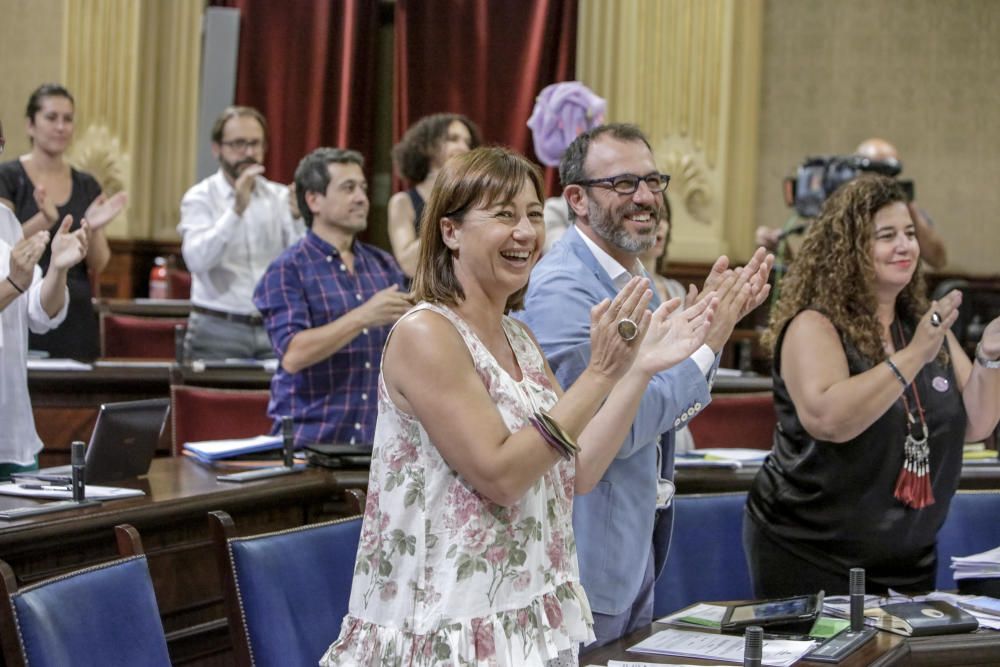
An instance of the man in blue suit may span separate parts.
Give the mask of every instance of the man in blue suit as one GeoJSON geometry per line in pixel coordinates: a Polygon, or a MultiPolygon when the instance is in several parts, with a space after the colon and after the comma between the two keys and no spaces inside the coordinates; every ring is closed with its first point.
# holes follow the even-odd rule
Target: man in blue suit
{"type": "MultiPolygon", "coordinates": [[[[582,582],[594,612],[596,645],[603,645],[652,622],[654,581],[666,557],[673,515],[667,508],[673,470],[673,429],[683,426],[710,402],[710,388],[719,353],[737,321],[767,298],[766,280],[772,259],[761,248],[744,268],[730,271],[725,256],[715,263],[701,294],[691,294],[689,302],[714,294],[719,300],[706,344],[687,360],[652,378],[627,439],[595,490],[574,500],[574,524],[582,582]]],[[[590,309],[603,299],[614,296],[631,277],[643,271],[638,255],[654,243],[658,220],[664,215],[663,200],[669,176],[658,173],[649,142],[634,125],[601,125],[580,135],[566,151],[560,164],[560,174],[573,225],[533,270],[522,313],[515,314],[532,328],[562,386],[569,386],[585,369],[590,356],[589,337],[590,309]]]]}

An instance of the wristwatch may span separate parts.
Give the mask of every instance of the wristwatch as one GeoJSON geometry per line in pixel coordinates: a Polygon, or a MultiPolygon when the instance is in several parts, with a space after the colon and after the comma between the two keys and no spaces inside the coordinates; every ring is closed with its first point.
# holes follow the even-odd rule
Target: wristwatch
{"type": "Polygon", "coordinates": [[[981,342],[976,346],[975,355],[976,361],[980,363],[984,368],[991,369],[1000,369],[1000,359],[995,360],[991,360],[986,357],[982,351],[982,344],[981,342]]]}

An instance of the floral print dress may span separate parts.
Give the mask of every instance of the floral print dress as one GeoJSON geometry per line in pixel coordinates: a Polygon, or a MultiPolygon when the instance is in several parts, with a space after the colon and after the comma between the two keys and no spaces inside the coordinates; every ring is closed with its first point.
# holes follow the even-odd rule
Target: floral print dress
{"type": "MultiPolygon", "coordinates": [[[[380,375],[377,424],[363,528],[355,566],[349,613],[343,621],[339,638],[324,655],[320,665],[379,667],[402,666],[451,666],[542,667],[581,642],[593,641],[591,612],[579,576],[572,526],[572,506],[575,470],[573,461],[561,461],[549,469],[515,505],[503,508],[480,494],[444,461],[419,421],[395,407],[380,375]]],[[[422,302],[409,312],[426,309],[438,313],[453,323],[466,342],[478,373],[511,433],[529,425],[529,415],[556,402],[540,351],[520,324],[505,316],[502,324],[523,375],[521,382],[508,375],[461,317],[446,307],[422,302]]]]}

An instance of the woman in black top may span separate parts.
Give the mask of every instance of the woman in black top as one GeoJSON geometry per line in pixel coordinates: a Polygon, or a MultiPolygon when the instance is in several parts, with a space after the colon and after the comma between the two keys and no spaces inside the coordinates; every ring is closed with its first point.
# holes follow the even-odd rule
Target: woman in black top
{"type": "Polygon", "coordinates": [[[813,223],[785,281],[763,342],[773,350],[775,403],[778,419],[773,448],[751,487],[744,525],[744,543],[756,597],[775,597],[814,592],[847,593],[849,567],[864,567],[870,592],[931,590],[935,587],[936,537],[958,484],[963,442],[986,438],[1000,419],[1000,328],[1000,318],[988,324],[972,364],[949,329],[957,316],[962,294],[955,291],[928,305],[919,262],[920,251],[902,190],[892,179],[867,175],[842,187],[828,200],[819,218],[813,223]]]}
{"type": "MultiPolygon", "coordinates": [[[[73,216],[73,231],[80,228],[81,220],[87,218],[90,230],[86,262],[75,265],[69,272],[68,283],[70,302],[66,319],[60,327],[43,335],[32,334],[29,341],[31,349],[47,351],[51,356],[73,358],[88,361],[99,355],[98,322],[91,303],[92,291],[87,270],[97,273],[104,269],[110,258],[110,249],[102,228],[125,206],[124,192],[105,199],[97,182],[91,175],[72,169],[63,156],[72,141],[74,124],[74,101],[67,89],[55,84],[46,84],[33,91],[27,106],[27,130],[32,146],[31,151],[17,159],[0,164],[0,203],[13,210],[20,221],[25,238],[45,229],[54,235],[65,215],[73,216]]],[[[44,272],[48,270],[50,252],[47,248],[39,263],[44,272]]]]}
{"type": "Polygon", "coordinates": [[[481,141],[478,128],[472,121],[460,114],[441,113],[423,117],[409,128],[392,152],[393,161],[400,175],[410,183],[411,189],[393,194],[388,203],[388,231],[393,254],[408,278],[413,278],[419,255],[419,236],[420,220],[426,199],[429,195],[437,173],[449,158],[466,153],[480,145],[481,141]]]}

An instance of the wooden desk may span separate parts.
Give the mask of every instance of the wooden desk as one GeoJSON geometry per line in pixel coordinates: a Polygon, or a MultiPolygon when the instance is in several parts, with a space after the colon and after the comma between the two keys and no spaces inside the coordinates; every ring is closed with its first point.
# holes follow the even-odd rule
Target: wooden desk
{"type": "MultiPolygon", "coordinates": [[[[260,367],[215,368],[199,371],[167,361],[104,360],[95,362],[90,370],[44,370],[28,368],[28,382],[36,428],[45,447],[41,455],[41,466],[68,464],[69,445],[74,440],[88,441],[101,403],[169,397],[171,380],[191,385],[244,389],[269,389],[272,373],[260,367]]],[[[171,437],[169,425],[159,448],[161,454],[169,454],[171,437]]]]}
{"type": "MultiPolygon", "coordinates": [[[[943,667],[956,667],[960,665],[1000,665],[1000,633],[987,631],[960,635],[918,638],[908,638],[885,632],[879,632],[874,639],[843,661],[838,663],[838,667],[935,665],[943,667]]],[[[661,664],[688,664],[713,665],[719,663],[685,658],[626,652],[628,648],[668,626],[655,623],[648,628],[636,632],[609,645],[583,653],[580,657],[580,665],[607,665],[608,660],[630,660],[661,664]]],[[[817,666],[829,664],[802,660],[794,664],[797,666],[817,666]]]]}
{"type": "Polygon", "coordinates": [[[106,313],[150,317],[181,318],[186,317],[190,314],[191,304],[188,299],[126,299],[113,298],[109,299],[94,299],[94,309],[100,314],[106,313]]]}
{"type": "MultiPolygon", "coordinates": [[[[113,527],[121,523],[132,523],[141,534],[174,664],[199,665],[229,664],[230,643],[222,600],[222,591],[205,515],[212,510],[225,510],[233,516],[238,528],[248,534],[281,529],[346,515],[347,507],[342,496],[344,489],[367,487],[368,471],[333,471],[309,469],[300,474],[242,484],[216,482],[216,472],[184,457],[155,459],[148,477],[120,485],[145,489],[147,495],[11,522],[0,522],[0,557],[11,565],[21,586],[116,557],[113,527]]],[[[0,495],[0,509],[35,504],[32,500],[0,495]]]]}
{"type": "MultiPolygon", "coordinates": [[[[759,468],[755,466],[745,466],[741,469],[709,468],[676,468],[674,480],[677,494],[714,493],[748,491],[759,468]]],[[[959,490],[987,490],[1000,489],[1000,462],[988,464],[980,463],[963,466],[959,483],[959,490]]]]}

